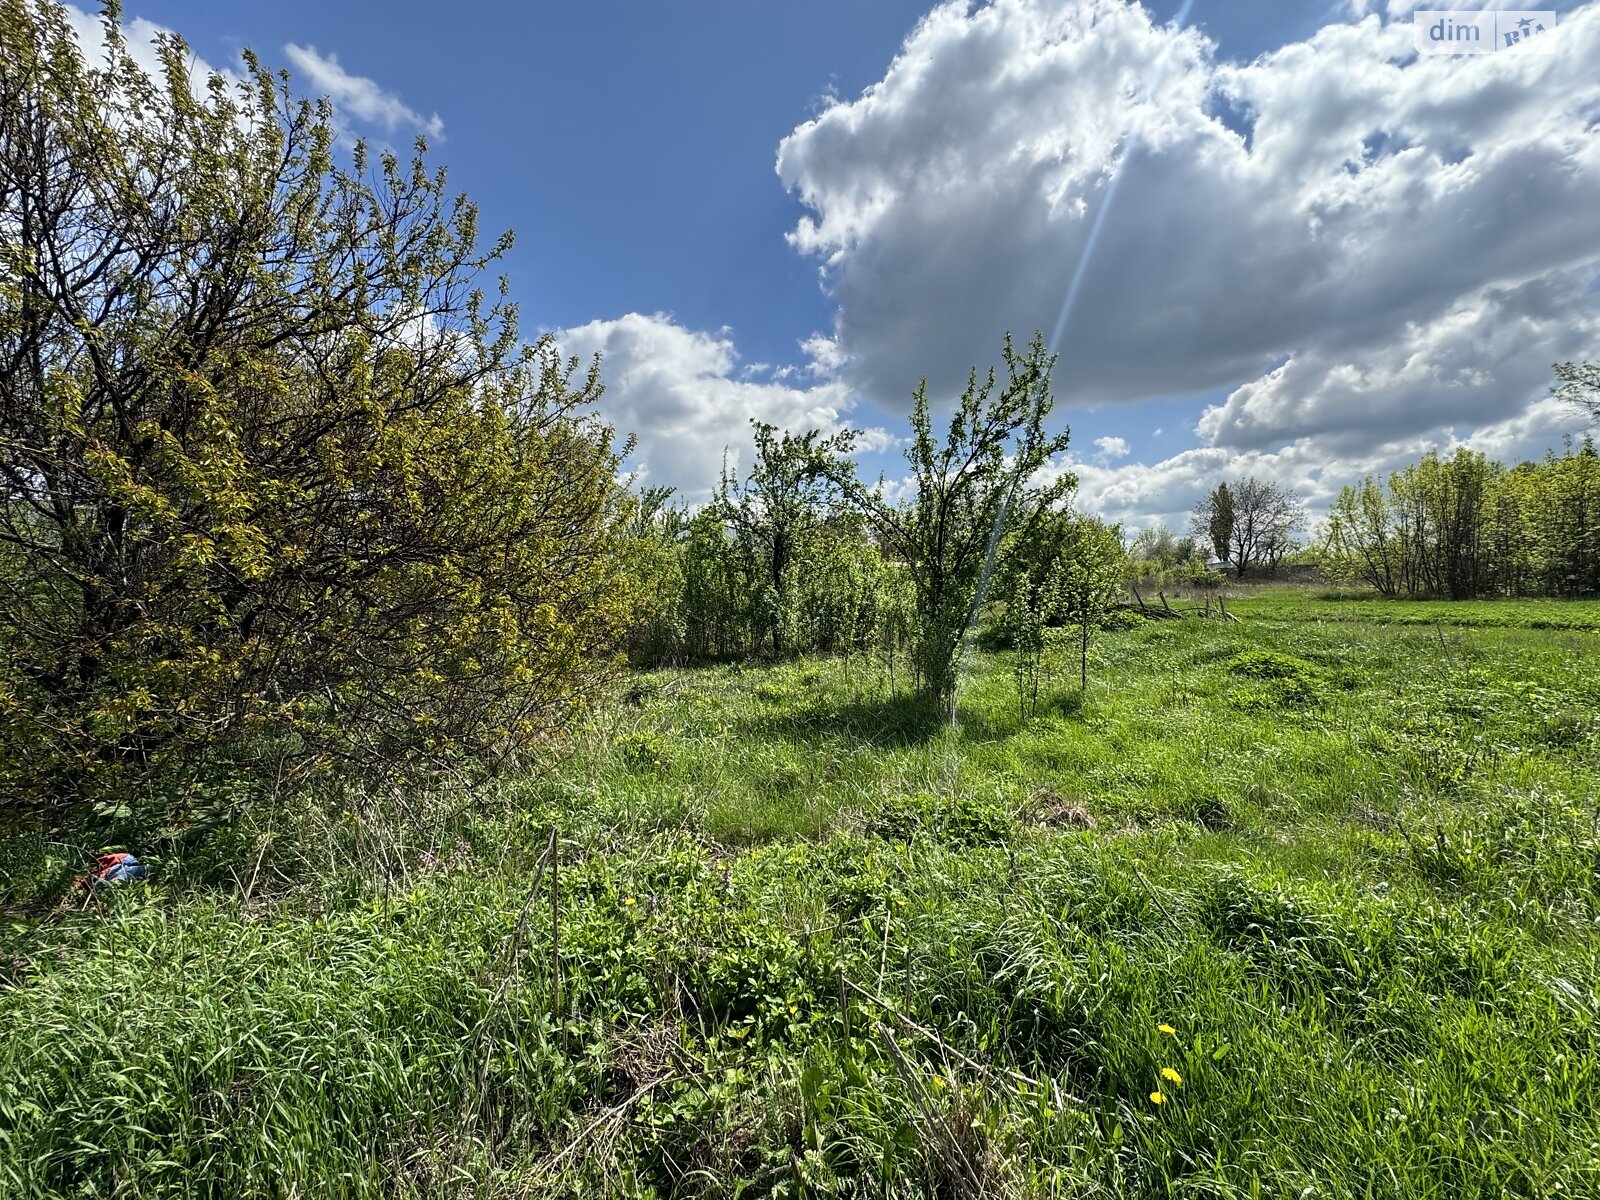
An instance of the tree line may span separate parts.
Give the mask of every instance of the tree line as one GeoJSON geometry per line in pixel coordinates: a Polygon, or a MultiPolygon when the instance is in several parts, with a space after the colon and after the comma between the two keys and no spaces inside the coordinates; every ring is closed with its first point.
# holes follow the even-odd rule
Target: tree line
{"type": "Polygon", "coordinates": [[[1036,703],[1044,630],[1076,622],[1084,664],[1090,632],[1120,590],[1124,558],[1121,531],[1066,507],[1076,479],[1054,463],[1069,438],[1045,430],[1053,402],[1048,381],[1054,362],[1037,335],[1021,352],[1008,339],[1002,349],[1004,375],[972,372],[942,438],[935,433],[925,382],[915,391],[903,491],[859,480],[849,455],[855,435],[792,434],[754,421],[754,456],[742,476],[726,469],[712,501],[696,511],[674,506],[668,491],[648,488],[638,495],[633,528],[655,606],[629,637],[630,659],[643,665],[814,652],[876,655],[893,678],[900,665],[911,688],[948,713],[963,652],[985,608],[1032,665],[1020,687],[1036,703]]]}
{"type": "MultiPolygon", "coordinates": [[[[1129,547],[1129,580],[1136,588],[1144,581],[1206,584],[1211,573],[1202,560],[1208,551],[1237,578],[1261,577],[1287,562],[1315,565],[1329,581],[1367,584],[1386,597],[1574,597],[1600,595],[1600,456],[1593,437],[1584,435],[1537,461],[1507,466],[1465,446],[1445,455],[1434,450],[1383,480],[1371,474],[1341,490],[1309,546],[1296,537],[1309,525],[1305,504],[1293,490],[1251,476],[1215,485],[1193,509],[1189,537],[1181,538],[1162,525],[1142,532],[1129,547]]],[[[1600,421],[1600,368],[1592,364],[1556,363],[1554,395],[1600,421]]]]}
{"type": "Polygon", "coordinates": [[[1382,481],[1372,476],[1342,490],[1329,515],[1317,557],[1330,577],[1367,583],[1387,597],[1446,596],[1455,599],[1540,596],[1571,597],[1600,594],[1600,455],[1591,436],[1537,461],[1508,467],[1464,446],[1445,456],[1433,451],[1382,481]]]}

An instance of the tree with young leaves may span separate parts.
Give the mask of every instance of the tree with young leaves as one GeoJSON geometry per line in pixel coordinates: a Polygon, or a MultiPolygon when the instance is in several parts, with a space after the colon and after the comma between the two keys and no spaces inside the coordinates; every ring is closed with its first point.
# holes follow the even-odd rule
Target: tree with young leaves
{"type": "Polygon", "coordinates": [[[975,621],[985,582],[1001,540],[1008,533],[1025,539],[1042,517],[1076,485],[1075,477],[1062,471],[1050,483],[1038,484],[1033,480],[1068,444],[1068,434],[1049,435],[1044,426],[1053,404],[1049,378],[1055,362],[1037,333],[1023,353],[1017,353],[1008,334],[1002,352],[1006,378],[1001,384],[992,368],[981,381],[973,369],[942,443],[934,435],[925,379],[916,389],[911,420],[912,441],[904,453],[912,473],[910,498],[896,502],[882,487],[868,488],[845,475],[847,491],[876,528],[889,556],[905,563],[916,593],[915,667],[922,693],[946,714],[953,713],[955,686],[964,637],[975,621]]]}
{"type": "Polygon", "coordinates": [[[1235,511],[1232,495],[1226,483],[1220,483],[1195,509],[1193,523],[1194,537],[1207,539],[1217,558],[1226,562],[1231,552],[1235,518],[1235,511]]]}
{"type": "Polygon", "coordinates": [[[748,573],[760,596],[756,610],[759,625],[753,639],[757,646],[769,638],[773,652],[781,655],[786,649],[784,632],[793,572],[806,544],[820,528],[837,488],[841,459],[849,450],[855,434],[848,430],[826,438],[816,429],[795,435],[752,418],[755,451],[752,464],[741,482],[725,470],[713,505],[748,564],[748,573]]]}
{"type": "Polygon", "coordinates": [[[1087,687],[1090,638],[1123,593],[1128,564],[1120,527],[1091,516],[1062,509],[1043,513],[1024,536],[1013,535],[1005,541],[997,576],[1003,606],[999,624],[1013,650],[1013,671],[1022,719],[1027,720],[1037,708],[1050,629],[1073,626],[1080,652],[1080,691],[1087,687]]]}
{"type": "Polygon", "coordinates": [[[1579,410],[1593,422],[1600,422],[1600,363],[1578,362],[1553,363],[1553,369],[1560,383],[1551,389],[1552,395],[1579,410]]]}
{"type": "Polygon", "coordinates": [[[546,341],[523,346],[509,302],[485,298],[476,281],[510,241],[478,249],[476,209],[427,166],[421,142],[410,166],[358,144],[339,166],[329,105],[303,102],[247,53],[244,82],[193,78],[186,45],[165,35],[154,79],[134,62],[108,9],[103,62],[85,63],[63,7],[43,0],[0,0],[0,592],[0,817],[63,825],[93,816],[150,818],[175,828],[206,818],[199,806],[218,781],[295,781],[340,769],[344,778],[417,770],[486,771],[560,728],[612,652],[631,608],[612,432],[588,414],[601,389],[596,368],[582,375],[546,341]]]}
{"type": "Polygon", "coordinates": [[[1078,628],[1080,656],[1080,690],[1087,690],[1089,648],[1092,634],[1101,625],[1121,594],[1126,565],[1126,555],[1120,527],[1087,515],[1072,514],[1064,523],[1060,535],[1055,587],[1062,618],[1078,628]]]}
{"type": "Polygon", "coordinates": [[[1320,555],[1320,564],[1325,574],[1332,579],[1361,579],[1385,596],[1392,598],[1409,589],[1411,577],[1406,543],[1389,499],[1375,478],[1369,475],[1358,485],[1345,485],[1330,512],[1320,555]]]}

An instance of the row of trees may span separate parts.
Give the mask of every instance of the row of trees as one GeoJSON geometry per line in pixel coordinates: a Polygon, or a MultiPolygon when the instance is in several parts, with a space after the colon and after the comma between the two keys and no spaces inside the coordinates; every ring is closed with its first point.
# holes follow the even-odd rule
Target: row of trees
{"type": "Polygon", "coordinates": [[[1600,594],[1600,458],[1592,438],[1538,461],[1507,467],[1465,447],[1446,457],[1432,452],[1382,482],[1371,476],[1343,490],[1330,512],[1319,557],[1327,574],[1366,582],[1386,596],[1443,595],[1458,599],[1486,596],[1571,596],[1600,594]]]}
{"type": "Polygon", "coordinates": [[[695,514],[670,507],[668,494],[649,490],[640,497],[636,525],[661,605],[636,629],[630,645],[636,660],[646,662],[790,652],[883,650],[892,669],[896,654],[907,655],[914,683],[933,703],[949,709],[964,644],[986,597],[994,598],[1013,635],[1037,659],[1044,627],[1078,620],[1086,634],[1120,584],[1123,558],[1120,531],[1062,510],[1076,479],[1048,469],[1068,437],[1046,433],[1053,361],[1037,335],[1023,352],[1003,346],[1004,376],[971,374],[943,437],[935,437],[925,383],[916,391],[908,447],[909,485],[903,497],[857,479],[849,456],[853,435],[790,434],[756,422],[754,459],[742,478],[726,472],[712,502],[695,514]]]}

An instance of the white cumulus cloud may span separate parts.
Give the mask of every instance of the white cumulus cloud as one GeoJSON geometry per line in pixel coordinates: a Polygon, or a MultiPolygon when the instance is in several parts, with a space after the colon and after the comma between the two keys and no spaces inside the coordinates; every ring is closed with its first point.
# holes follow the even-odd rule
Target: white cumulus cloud
{"type": "MultiPolygon", "coordinates": [[[[633,467],[645,485],[675,487],[680,497],[693,503],[706,499],[718,480],[725,453],[731,466],[749,465],[752,440],[749,421],[756,419],[790,430],[819,429],[830,433],[845,426],[852,403],[843,384],[827,378],[801,388],[783,380],[761,381],[743,375],[731,330],[704,331],[685,328],[666,314],[629,313],[619,318],[597,321],[555,332],[562,353],[587,360],[599,352],[606,391],[600,409],[623,432],[639,437],[633,467]]],[[[896,441],[886,430],[865,429],[858,450],[881,450],[896,441]]]]}
{"type": "Polygon", "coordinates": [[[443,122],[436,113],[424,116],[403,102],[398,95],[385,89],[368,77],[350,74],[339,62],[335,54],[320,54],[315,47],[288,43],[282,50],[311,92],[328,97],[340,117],[392,132],[412,130],[437,140],[443,135],[443,122]]]}
{"type": "MultiPolygon", "coordinates": [[[[133,18],[122,23],[120,31],[127,54],[144,73],[157,80],[163,77],[164,71],[157,50],[157,43],[178,36],[174,31],[143,18],[133,18]]],[[[98,12],[89,12],[67,3],[63,7],[70,26],[86,62],[95,67],[103,66],[106,51],[105,18],[98,12]]],[[[232,69],[215,67],[199,56],[190,54],[188,62],[195,94],[203,96],[207,79],[215,73],[236,84],[244,78],[232,69]]]]}
{"type": "Polygon", "coordinates": [[[877,402],[903,410],[914,381],[927,374],[934,394],[954,395],[971,363],[992,361],[1003,331],[1055,333],[1068,287],[1114,178],[1117,188],[1058,349],[1056,388],[1064,406],[1221,393],[1225,398],[1195,418],[1202,445],[1157,464],[1114,464],[1106,451],[1076,469],[1110,516],[1182,513],[1216,474],[1254,471],[1296,485],[1314,501],[1356,472],[1388,468],[1429,445],[1529,443],[1512,429],[1559,436],[1543,403],[1553,361],[1595,355],[1600,323],[1600,3],[1561,14],[1557,54],[1416,57],[1409,22],[1360,11],[1248,63],[1228,62],[1200,32],[1155,24],[1144,8],[1114,0],[954,0],[928,13],[880,80],[858,97],[835,100],[780,143],[776,172],[809,210],[789,234],[792,245],[813,258],[838,309],[829,347],[841,380],[877,402]]]}

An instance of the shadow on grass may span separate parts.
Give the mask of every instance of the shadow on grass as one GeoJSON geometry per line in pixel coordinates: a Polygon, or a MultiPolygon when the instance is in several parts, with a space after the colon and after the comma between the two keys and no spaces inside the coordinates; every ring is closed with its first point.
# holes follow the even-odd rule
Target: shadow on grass
{"type": "Polygon", "coordinates": [[[922,697],[906,693],[889,697],[863,698],[834,702],[820,697],[806,708],[774,712],[751,718],[742,724],[745,731],[758,736],[774,736],[805,744],[832,737],[846,737],[884,748],[901,748],[925,744],[940,734],[946,726],[937,707],[922,697]]]}
{"type": "MultiPolygon", "coordinates": [[[[923,745],[946,733],[949,727],[945,715],[925,698],[907,693],[891,697],[859,698],[831,703],[820,697],[806,708],[774,712],[746,720],[742,729],[757,736],[773,736],[808,745],[822,739],[844,737],[882,748],[904,748],[923,745]]],[[[958,698],[956,732],[962,741],[982,740],[1019,733],[1025,728],[1014,707],[1009,713],[997,713],[979,697],[968,703],[958,698]]],[[[1078,690],[1041,695],[1033,717],[1076,715],[1083,701],[1078,690]]]]}
{"type": "Polygon", "coordinates": [[[1014,691],[1004,695],[993,691],[988,696],[974,696],[971,701],[958,698],[957,730],[963,741],[987,740],[1021,734],[1035,727],[1042,718],[1076,719],[1084,704],[1084,695],[1074,686],[1069,690],[1053,690],[1041,693],[1030,715],[1024,720],[1014,691]]]}
{"type": "Polygon", "coordinates": [[[1086,695],[1074,685],[1070,690],[1057,690],[1041,696],[1034,715],[1077,716],[1084,706],[1086,695]]]}

